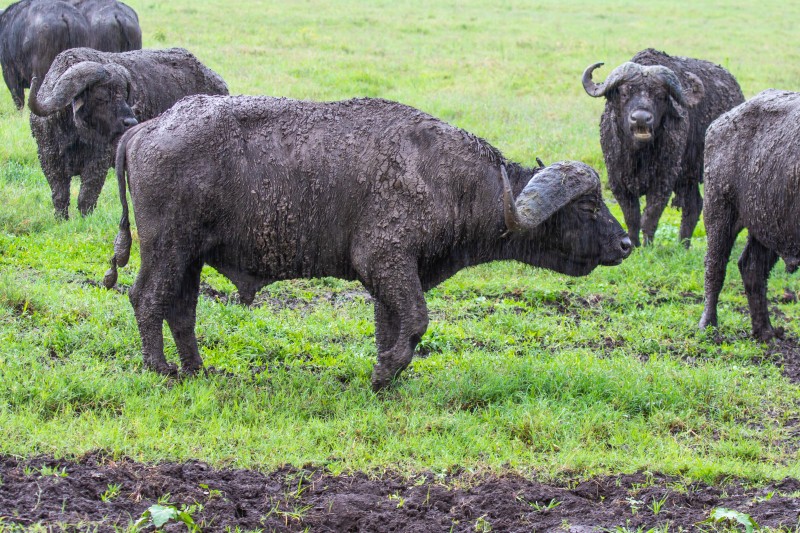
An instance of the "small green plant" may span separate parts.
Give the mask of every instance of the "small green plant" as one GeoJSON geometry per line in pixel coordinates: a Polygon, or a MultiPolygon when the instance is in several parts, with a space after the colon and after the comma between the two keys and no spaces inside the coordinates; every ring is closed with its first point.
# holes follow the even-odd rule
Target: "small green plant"
{"type": "Polygon", "coordinates": [[[700,523],[710,524],[727,523],[737,523],[741,525],[745,528],[746,533],[751,533],[760,526],[758,525],[749,514],[734,510],[720,507],[712,510],[708,519],[700,523]]]}
{"type": "Polygon", "coordinates": [[[537,512],[545,513],[559,506],[564,502],[559,501],[554,498],[546,503],[541,503],[537,501],[531,501],[529,502],[518,496],[517,499],[518,501],[523,502],[530,506],[537,512]]]}
{"type": "Polygon", "coordinates": [[[758,496],[753,499],[757,503],[762,503],[771,500],[774,496],[776,492],[774,491],[769,491],[763,496],[758,496]]]}
{"type": "Polygon", "coordinates": [[[658,500],[654,498],[651,502],[650,508],[654,515],[658,515],[660,512],[668,497],[668,494],[665,494],[664,497],[658,500]]]}
{"type": "Polygon", "coordinates": [[[492,531],[491,523],[487,520],[486,515],[482,515],[477,518],[475,523],[474,530],[479,533],[487,533],[492,531]]]}
{"type": "Polygon", "coordinates": [[[405,498],[404,498],[398,493],[394,493],[389,496],[389,500],[398,502],[396,506],[398,509],[403,507],[405,503],[405,498]]]}
{"type": "Polygon", "coordinates": [[[189,506],[182,506],[180,510],[173,505],[154,504],[146,510],[133,526],[133,531],[139,531],[147,527],[161,528],[171,520],[178,522],[182,522],[191,533],[199,533],[200,529],[194,520],[192,515],[201,508],[197,505],[189,506]]]}
{"type": "Polygon", "coordinates": [[[212,489],[206,484],[201,484],[198,485],[208,497],[208,499],[221,498],[223,497],[223,491],[216,489],[212,489]]]}
{"type": "Polygon", "coordinates": [[[637,514],[641,506],[644,502],[640,500],[638,500],[632,497],[628,497],[627,499],[626,497],[626,501],[630,506],[632,515],[636,515],[637,514]]]}
{"type": "Polygon", "coordinates": [[[51,476],[60,477],[68,477],[68,473],[66,471],[66,467],[63,467],[59,470],[58,466],[54,467],[50,467],[46,465],[42,465],[39,472],[41,477],[47,477],[51,476]]]}
{"type": "Polygon", "coordinates": [[[121,484],[109,484],[105,492],[100,495],[101,502],[107,503],[115,499],[119,495],[121,488],[121,484]]]}

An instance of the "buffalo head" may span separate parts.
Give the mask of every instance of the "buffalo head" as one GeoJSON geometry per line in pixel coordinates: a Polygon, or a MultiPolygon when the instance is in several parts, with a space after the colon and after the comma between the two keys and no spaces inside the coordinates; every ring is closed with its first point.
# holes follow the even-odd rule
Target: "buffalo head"
{"type": "Polygon", "coordinates": [[[91,61],[83,61],[72,66],[65,71],[52,83],[39,87],[38,80],[34,79],[29,96],[29,107],[35,115],[44,117],[60,111],[70,106],[75,124],[80,136],[88,141],[97,143],[110,142],[115,143],[126,130],[138,123],[129,103],[131,88],[130,73],[122,66],[111,64],[102,64],[91,61]]]}
{"type": "Polygon", "coordinates": [[[519,253],[515,258],[539,266],[570,275],[586,275],[599,265],[614,266],[630,255],[632,248],[630,239],[617,220],[612,216],[602,198],[599,175],[589,166],[581,162],[565,161],[546,166],[534,175],[515,200],[505,168],[501,167],[504,213],[507,232],[519,253]]]}
{"type": "Polygon", "coordinates": [[[702,81],[692,73],[686,71],[683,75],[692,87],[684,87],[674,71],[662,65],[646,66],[627,61],[612,71],[604,83],[597,84],[592,81],[592,72],[604,63],[597,63],[588,67],[584,72],[582,79],[584,88],[589,95],[595,97],[605,96],[608,102],[616,108],[620,129],[629,133],[635,143],[649,143],[653,141],[659,130],[666,114],[670,112],[670,107],[676,105],[693,108],[704,96],[704,87],[702,81]]]}

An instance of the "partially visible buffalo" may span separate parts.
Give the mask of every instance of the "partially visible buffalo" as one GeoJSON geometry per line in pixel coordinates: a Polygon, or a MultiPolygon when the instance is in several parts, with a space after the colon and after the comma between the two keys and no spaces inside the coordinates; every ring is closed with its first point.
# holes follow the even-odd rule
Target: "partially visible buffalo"
{"type": "Polygon", "coordinates": [[[279,279],[328,276],[359,280],[374,298],[378,362],[372,374],[373,389],[383,388],[408,365],[429,321],[423,293],[465,267],[496,260],[515,260],[575,276],[587,275],[598,265],[618,265],[631,251],[631,242],[603,202],[598,174],[584,163],[564,162],[534,170],[506,161],[498,151],[483,140],[410,107],[383,100],[364,99],[322,103],[260,97],[197,97],[185,98],[160,117],[131,129],[119,142],[116,167],[123,212],[106,286],[114,286],[118,267],[127,264],[131,246],[125,175],[126,168],[140,238],[141,268],[130,295],[141,336],[145,365],[159,372],[175,372],[164,358],[162,324],[166,319],[177,345],[184,372],[192,373],[203,367],[194,330],[201,269],[207,263],[236,284],[243,302],[250,303],[260,288],[279,279]]]}
{"type": "Polygon", "coordinates": [[[85,16],[91,29],[89,42],[86,46],[105,52],[121,52],[142,49],[142,35],[137,14],[132,8],[123,3],[116,0],[67,0],[85,16]]]}
{"type": "Polygon", "coordinates": [[[706,173],[704,206],[708,246],[705,262],[705,307],[700,324],[701,328],[717,325],[717,307],[719,295],[724,282],[728,260],[737,235],[746,228],[748,232],[747,242],[738,263],[749,305],[753,335],[762,340],[769,340],[777,334],[770,324],[766,297],[767,279],[778,258],[783,258],[787,271],[794,272],[800,263],[800,127],[800,93],[772,90],[763,92],[719,118],[709,128],[706,138],[705,169],[706,173]]]}
{"type": "Polygon", "coordinates": [[[74,7],[67,2],[56,0],[22,0],[9,6],[0,15],[0,63],[2,67],[4,80],[12,95],[16,107],[21,110],[24,105],[24,89],[29,88],[33,77],[44,78],[54,58],[64,50],[80,46],[86,46],[89,42],[89,26],[85,17],[74,7]]]}
{"type": "Polygon", "coordinates": [[[622,210],[632,242],[638,246],[640,227],[646,244],[652,241],[661,215],[674,191],[676,196],[674,205],[683,208],[679,239],[688,247],[702,208],[702,199],[699,189],[703,174],[704,135],[709,124],[721,114],[744,101],[740,87],[731,74],[721,67],[706,61],[682,57],[674,57],[652,49],[646,49],[636,54],[632,59],[613,70],[604,83],[596,85],[592,80],[592,72],[604,63],[590,65],[583,74],[583,85],[589,96],[606,98],[605,109],[600,122],[600,138],[608,173],[609,185],[622,210]],[[642,218],[639,203],[640,196],[646,196],[647,204],[642,218]]]}
{"type": "Polygon", "coordinates": [[[40,164],[51,188],[56,216],[68,218],[69,189],[72,176],[80,175],[81,179],[78,207],[83,216],[94,209],[109,168],[113,166],[116,142],[129,127],[159,115],[184,96],[196,94],[228,94],[227,87],[222,78],[202,64],[185,49],[141,50],[122,53],[106,53],[87,48],[64,51],[55,60],[40,87],[35,83],[29,99],[31,130],[37,142],[40,164]]]}

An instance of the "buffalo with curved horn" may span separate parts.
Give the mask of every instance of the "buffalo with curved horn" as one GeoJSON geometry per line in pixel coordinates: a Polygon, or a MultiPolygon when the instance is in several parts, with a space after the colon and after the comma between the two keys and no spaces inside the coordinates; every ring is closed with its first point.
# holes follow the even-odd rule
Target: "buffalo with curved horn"
{"type": "Polygon", "coordinates": [[[648,48],[613,70],[604,82],[599,84],[592,81],[592,73],[604,63],[591,64],[583,73],[582,83],[585,90],[591,97],[605,97],[606,103],[600,122],[600,139],[608,174],[609,185],[622,210],[631,240],[638,246],[640,229],[645,243],[652,242],[661,215],[674,191],[675,195],[674,205],[682,209],[679,239],[687,248],[703,206],[698,184],[702,183],[704,138],[706,129],[715,118],[744,101],[740,87],[731,74],[721,67],[702,60],[672,56],[648,48]],[[642,216],[639,204],[640,196],[646,196],[647,203],[642,216]]]}
{"type": "Polygon", "coordinates": [[[80,175],[81,179],[78,207],[82,215],[87,215],[95,207],[109,168],[113,166],[116,142],[126,130],[137,123],[157,116],[181,98],[193,94],[227,94],[227,87],[222,78],[199,62],[194,56],[184,49],[140,50],[122,53],[106,53],[86,48],[65,51],[58,56],[40,86],[35,80],[29,99],[31,129],[38,146],[39,159],[51,189],[56,216],[67,218],[69,207],[69,187],[72,176],[80,175]]]}
{"type": "Polygon", "coordinates": [[[515,260],[575,276],[588,275],[597,265],[617,265],[630,254],[632,244],[603,201],[599,176],[587,164],[567,161],[532,170],[508,161],[487,142],[415,109],[385,100],[363,99],[323,103],[261,97],[194,97],[184,99],[158,118],[130,129],[119,142],[116,166],[122,213],[112,264],[103,283],[110,288],[117,279],[117,268],[127,264],[132,240],[126,194],[126,171],[140,237],[141,268],[129,295],[139,328],[146,366],[161,373],[177,371],[164,358],[162,324],[166,320],[174,336],[184,372],[195,373],[203,366],[194,330],[201,269],[208,263],[236,284],[242,301],[250,304],[260,287],[281,279],[328,276],[359,280],[374,298],[378,361],[372,373],[373,389],[384,388],[411,362],[415,348],[429,325],[424,292],[468,266],[498,260],[515,260]]]}

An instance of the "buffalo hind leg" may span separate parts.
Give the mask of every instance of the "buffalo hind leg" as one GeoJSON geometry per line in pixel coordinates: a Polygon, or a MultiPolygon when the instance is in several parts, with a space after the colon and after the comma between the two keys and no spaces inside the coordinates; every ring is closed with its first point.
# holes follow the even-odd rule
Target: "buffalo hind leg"
{"type": "Polygon", "coordinates": [[[165,360],[163,345],[163,323],[167,316],[167,312],[173,304],[176,294],[173,280],[182,277],[177,269],[168,268],[167,265],[174,265],[174,258],[154,253],[146,243],[142,242],[141,247],[142,264],[136,280],[129,292],[129,297],[133,307],[142,342],[143,359],[145,366],[156,372],[169,375],[177,375],[177,368],[165,360]],[[158,261],[158,267],[153,268],[153,261],[158,261]]]}
{"type": "Polygon", "coordinates": [[[181,284],[177,288],[177,292],[166,313],[166,319],[176,344],[181,363],[181,370],[187,374],[193,374],[202,368],[203,364],[198,348],[195,330],[197,305],[202,267],[202,261],[196,261],[187,268],[181,284]]]}
{"type": "Polygon", "coordinates": [[[750,235],[738,263],[748,301],[751,317],[753,336],[763,341],[767,341],[773,338],[776,333],[773,329],[770,322],[766,298],[767,282],[770,273],[778,258],[777,254],[764,246],[750,235]]]}
{"type": "Polygon", "coordinates": [[[725,280],[727,266],[739,229],[734,227],[735,221],[735,214],[732,209],[725,207],[720,209],[713,206],[707,212],[705,221],[708,241],[705,259],[705,299],[704,310],[699,325],[702,330],[708,327],[716,327],[718,323],[717,310],[719,296],[725,280]]]}
{"type": "Polygon", "coordinates": [[[699,191],[699,186],[695,183],[679,190],[675,193],[680,196],[682,207],[681,222],[679,235],[680,241],[687,249],[690,248],[691,238],[700,216],[703,201],[699,191]]]}
{"type": "Polygon", "coordinates": [[[415,349],[428,325],[428,313],[419,277],[415,267],[406,267],[386,261],[386,271],[373,278],[372,290],[376,300],[376,340],[378,347],[378,360],[373,370],[372,385],[375,392],[385,387],[410,364],[415,349]]]}

